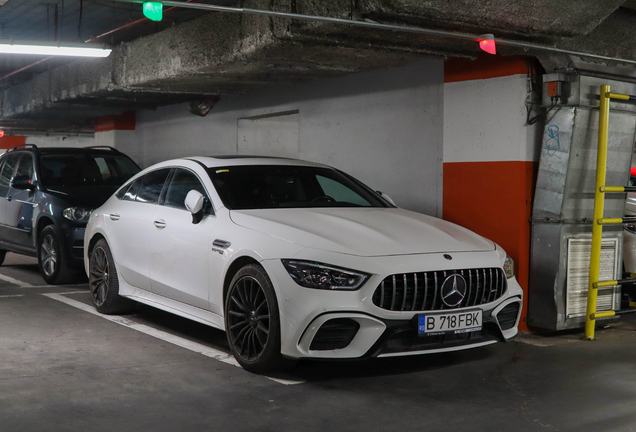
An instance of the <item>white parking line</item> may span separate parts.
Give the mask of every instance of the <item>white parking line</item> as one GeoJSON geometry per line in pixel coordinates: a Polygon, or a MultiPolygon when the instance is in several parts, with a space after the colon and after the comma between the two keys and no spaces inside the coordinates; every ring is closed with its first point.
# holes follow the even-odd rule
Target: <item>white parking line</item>
{"type": "Polygon", "coordinates": [[[25,295],[19,294],[17,295],[0,295],[0,298],[5,298],[18,297],[22,297],[25,295]]]}
{"type": "MultiPolygon", "coordinates": [[[[35,285],[20,287],[22,288],[26,288],[30,289],[37,288],[41,289],[42,288],[71,288],[77,285],[52,285],[46,284],[48,285],[35,285]]],[[[82,292],[80,293],[88,292],[88,290],[83,289],[79,291],[76,292],[82,292]]]]}
{"type": "Polygon", "coordinates": [[[10,277],[3,274],[0,274],[0,280],[3,280],[12,284],[17,285],[24,288],[30,288],[35,287],[32,285],[27,283],[10,277]]]}
{"type": "MultiPolygon", "coordinates": [[[[113,322],[127,327],[186,349],[234,366],[241,367],[232,355],[224,352],[171,334],[142,324],[137,323],[124,317],[118,316],[105,315],[98,312],[93,307],[72,299],[67,298],[60,294],[51,293],[42,295],[58,301],[113,322]]],[[[271,380],[282,384],[289,385],[302,384],[303,380],[290,380],[264,376],[271,380]]]]}

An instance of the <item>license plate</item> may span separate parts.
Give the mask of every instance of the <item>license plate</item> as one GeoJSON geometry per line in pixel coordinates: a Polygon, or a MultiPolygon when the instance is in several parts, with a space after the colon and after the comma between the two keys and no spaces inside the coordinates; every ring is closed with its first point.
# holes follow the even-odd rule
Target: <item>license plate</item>
{"type": "Polygon", "coordinates": [[[482,330],[482,310],[472,311],[455,312],[451,313],[435,314],[418,315],[418,334],[433,334],[450,332],[457,333],[464,333],[482,330]]]}

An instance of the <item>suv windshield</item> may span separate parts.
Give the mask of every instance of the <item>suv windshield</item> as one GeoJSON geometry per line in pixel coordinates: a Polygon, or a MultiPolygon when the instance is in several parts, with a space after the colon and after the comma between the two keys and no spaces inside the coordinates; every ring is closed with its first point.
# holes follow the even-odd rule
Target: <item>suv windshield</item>
{"type": "Polygon", "coordinates": [[[208,173],[225,206],[230,209],[240,210],[272,208],[346,207],[385,207],[389,206],[373,192],[355,180],[334,169],[317,167],[297,166],[258,166],[237,166],[208,168],[208,173]]]}
{"type": "Polygon", "coordinates": [[[41,180],[46,187],[65,186],[81,186],[90,185],[119,186],[140,170],[130,159],[124,156],[83,153],[76,154],[45,154],[40,156],[41,180]]]}

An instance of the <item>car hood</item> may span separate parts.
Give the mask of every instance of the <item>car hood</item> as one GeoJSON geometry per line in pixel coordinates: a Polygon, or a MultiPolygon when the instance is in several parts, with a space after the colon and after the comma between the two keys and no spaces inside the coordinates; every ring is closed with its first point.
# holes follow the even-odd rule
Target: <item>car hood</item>
{"type": "Polygon", "coordinates": [[[117,190],[118,186],[100,186],[81,187],[57,186],[47,188],[46,191],[47,192],[60,197],[67,201],[72,206],[96,208],[100,206],[117,190]]]}
{"type": "Polygon", "coordinates": [[[494,243],[466,229],[446,221],[418,213],[396,208],[314,208],[310,209],[283,209],[237,210],[230,211],[230,217],[237,225],[270,235],[306,247],[359,256],[374,256],[453,252],[493,251],[495,247],[494,243]]]}

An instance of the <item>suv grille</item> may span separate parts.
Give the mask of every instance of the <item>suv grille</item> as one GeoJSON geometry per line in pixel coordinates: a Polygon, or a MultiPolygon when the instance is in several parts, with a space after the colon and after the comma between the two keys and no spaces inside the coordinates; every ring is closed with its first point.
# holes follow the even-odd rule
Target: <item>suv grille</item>
{"type": "Polygon", "coordinates": [[[503,270],[499,268],[484,268],[480,269],[468,269],[397,274],[389,276],[383,280],[376,290],[373,296],[373,303],[380,308],[393,311],[431,311],[451,308],[442,302],[441,287],[446,278],[454,274],[462,275],[466,281],[467,288],[464,298],[454,308],[466,307],[484,304],[499,299],[506,290],[507,284],[503,270]]]}

